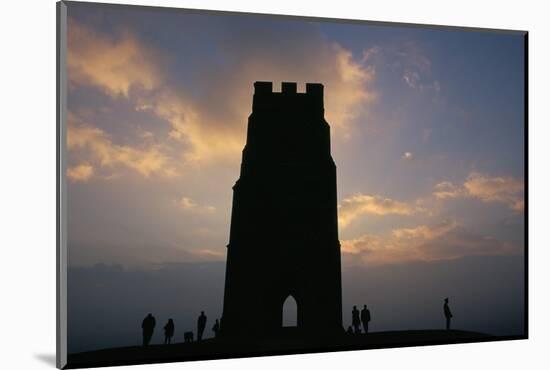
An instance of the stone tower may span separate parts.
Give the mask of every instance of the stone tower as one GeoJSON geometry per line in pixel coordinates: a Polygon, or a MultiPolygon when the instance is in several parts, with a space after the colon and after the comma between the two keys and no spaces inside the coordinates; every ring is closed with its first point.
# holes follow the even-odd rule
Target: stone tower
{"type": "Polygon", "coordinates": [[[272,336],[282,333],[282,305],[289,295],[297,302],[297,333],[314,336],[331,336],[342,332],[341,267],[337,217],[336,167],[330,153],[330,128],[324,117],[323,84],[307,83],[305,93],[298,93],[296,83],[283,82],[281,92],[272,92],[272,82],[255,82],[254,87],[253,107],[248,122],[247,142],[243,152],[240,177],[234,186],[231,227],[228,247],[222,329],[222,335],[249,338],[272,336]]]}

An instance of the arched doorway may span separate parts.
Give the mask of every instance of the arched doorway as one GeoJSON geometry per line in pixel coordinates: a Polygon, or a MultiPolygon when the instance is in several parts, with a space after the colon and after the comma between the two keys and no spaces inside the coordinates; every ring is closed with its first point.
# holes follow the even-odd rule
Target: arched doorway
{"type": "Polygon", "coordinates": [[[293,296],[289,295],[285,300],[283,304],[282,311],[283,316],[282,323],[282,327],[297,327],[297,323],[298,311],[297,303],[293,296]]]}

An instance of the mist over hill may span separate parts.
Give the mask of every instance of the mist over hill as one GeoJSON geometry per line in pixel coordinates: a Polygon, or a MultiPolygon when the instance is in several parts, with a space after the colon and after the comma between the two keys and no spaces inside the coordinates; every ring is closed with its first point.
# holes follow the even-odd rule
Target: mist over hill
{"type": "MultiPolygon", "coordinates": [[[[454,316],[452,325],[455,329],[475,331],[495,335],[523,335],[524,301],[524,281],[517,278],[524,275],[524,256],[493,256],[488,257],[469,257],[455,260],[424,263],[413,263],[365,267],[343,265],[342,275],[344,326],[350,325],[352,306],[367,304],[372,314],[371,331],[430,329],[440,329],[444,327],[442,308],[444,298],[449,297],[454,316]]],[[[205,336],[212,337],[211,328],[215,319],[221,317],[225,274],[225,262],[176,263],[156,265],[152,268],[124,268],[118,265],[98,265],[87,267],[74,267],[69,269],[68,287],[69,353],[121,346],[139,345],[141,340],[141,321],[149,311],[156,317],[157,323],[152,343],[162,343],[162,327],[170,317],[176,325],[174,342],[183,342],[183,331],[196,330],[196,319],[203,309],[209,318],[205,336]]]]}

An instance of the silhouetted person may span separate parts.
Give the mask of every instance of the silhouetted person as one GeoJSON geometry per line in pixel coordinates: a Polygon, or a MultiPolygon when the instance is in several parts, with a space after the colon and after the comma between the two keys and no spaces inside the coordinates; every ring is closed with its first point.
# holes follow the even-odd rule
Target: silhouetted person
{"type": "Polygon", "coordinates": [[[213,333],[214,331],[214,336],[217,337],[218,337],[219,329],[220,331],[220,324],[218,319],[217,318],[213,327],[212,328],[213,333]]]}
{"type": "Polygon", "coordinates": [[[155,319],[150,312],[144,319],[142,322],[143,341],[143,345],[146,346],[149,344],[153,334],[154,328],[156,324],[156,320],[155,319]]]}
{"type": "Polygon", "coordinates": [[[352,315],[352,324],[354,328],[354,332],[357,334],[358,333],[360,333],[360,327],[361,323],[359,311],[356,307],[357,306],[353,306],[352,315]]]}
{"type": "Polygon", "coordinates": [[[170,318],[164,328],[165,337],[164,344],[170,344],[171,342],[171,338],[173,337],[175,328],[173,320],[170,318]]]}
{"type": "Polygon", "coordinates": [[[198,319],[197,326],[197,341],[201,341],[202,340],[202,336],[205,328],[206,327],[207,317],[204,313],[204,311],[201,311],[201,313],[198,319]]]}
{"type": "Polygon", "coordinates": [[[451,319],[453,316],[449,307],[448,303],[449,299],[447,298],[445,298],[444,303],[444,313],[446,320],[446,329],[448,330],[450,329],[450,325],[451,319]]]}
{"type": "Polygon", "coordinates": [[[366,305],[364,305],[363,310],[362,308],[360,316],[364,331],[365,334],[368,333],[369,326],[369,322],[371,321],[370,311],[368,310],[366,305]]]}
{"type": "Polygon", "coordinates": [[[352,335],[354,334],[352,327],[353,326],[349,326],[347,330],[347,334],[352,335]]]}

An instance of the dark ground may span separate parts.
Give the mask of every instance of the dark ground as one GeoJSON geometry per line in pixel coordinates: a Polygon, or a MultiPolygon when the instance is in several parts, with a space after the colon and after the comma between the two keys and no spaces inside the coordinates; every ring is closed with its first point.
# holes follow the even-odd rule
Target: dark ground
{"type": "Polygon", "coordinates": [[[266,341],[247,343],[238,343],[226,340],[216,339],[208,339],[201,342],[181,343],[166,345],[151,345],[147,347],[138,346],[117,348],[70,354],[66,368],[74,368],[108,366],[152,363],[171,362],[257,356],[321,352],[409,346],[461,343],[497,340],[502,338],[479,333],[455,330],[418,330],[411,331],[375,332],[364,335],[345,335],[338,339],[331,341],[307,341],[295,335],[287,335],[283,338],[277,338],[271,341],[266,341]]]}

